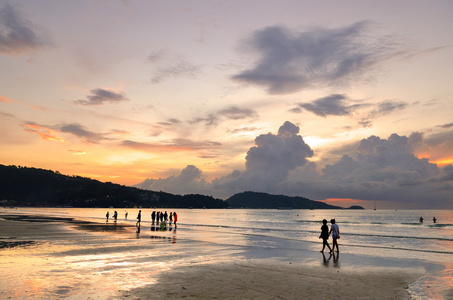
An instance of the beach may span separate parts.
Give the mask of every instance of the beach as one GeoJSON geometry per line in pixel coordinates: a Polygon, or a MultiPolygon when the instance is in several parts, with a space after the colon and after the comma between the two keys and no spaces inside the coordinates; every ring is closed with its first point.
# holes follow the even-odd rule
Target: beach
{"type": "MultiPolygon", "coordinates": [[[[336,256],[303,247],[293,241],[286,242],[280,239],[250,237],[242,240],[238,236],[210,230],[192,230],[184,224],[161,231],[144,221],[138,234],[133,214],[129,220],[110,221],[99,219],[24,212],[17,213],[13,210],[0,210],[0,260],[0,299],[179,299],[183,298],[206,299],[322,299],[326,298],[347,299],[409,299],[411,286],[425,276],[428,271],[443,271],[439,264],[392,258],[369,256],[354,253],[346,248],[336,256]]],[[[447,287],[434,294],[434,299],[449,299],[452,295],[452,289],[447,287]]],[[[323,243],[319,242],[315,247],[319,249],[323,243]]],[[[415,299],[429,299],[418,295],[415,299]]]]}

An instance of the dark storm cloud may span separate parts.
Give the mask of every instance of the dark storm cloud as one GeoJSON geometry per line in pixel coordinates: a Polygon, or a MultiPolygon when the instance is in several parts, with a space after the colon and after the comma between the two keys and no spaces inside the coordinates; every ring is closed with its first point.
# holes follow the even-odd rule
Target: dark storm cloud
{"type": "Polygon", "coordinates": [[[74,101],[75,104],[84,105],[101,105],[107,102],[113,103],[117,103],[125,101],[129,101],[129,99],[122,94],[109,90],[98,88],[99,89],[95,89],[91,90],[91,95],[87,95],[87,100],[80,100],[74,101]]]}
{"type": "Polygon", "coordinates": [[[36,26],[21,14],[17,8],[7,3],[0,10],[0,53],[11,55],[35,50],[44,46],[50,45],[49,38],[36,26]]]}
{"type": "Polygon", "coordinates": [[[253,52],[258,54],[259,58],[250,69],[245,70],[233,76],[233,80],[266,87],[270,94],[287,94],[309,87],[331,85],[340,83],[347,83],[358,75],[370,71],[371,67],[394,54],[393,45],[387,41],[380,39],[368,40],[365,34],[369,34],[371,29],[371,22],[359,22],[346,27],[335,29],[327,29],[319,28],[304,32],[297,32],[281,26],[270,27],[254,32],[250,39],[246,41],[246,46],[253,52]]]}

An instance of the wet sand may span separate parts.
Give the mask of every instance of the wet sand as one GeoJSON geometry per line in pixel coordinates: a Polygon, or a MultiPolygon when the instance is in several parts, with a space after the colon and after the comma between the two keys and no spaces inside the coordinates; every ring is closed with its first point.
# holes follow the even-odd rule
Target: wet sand
{"type": "Polygon", "coordinates": [[[0,213],[0,298],[39,299],[43,298],[62,299],[178,299],[183,298],[206,299],[322,299],[326,298],[347,299],[409,299],[407,286],[420,277],[420,273],[390,268],[386,269],[365,268],[356,271],[346,268],[320,266],[316,267],[268,258],[243,258],[233,255],[239,250],[223,245],[207,245],[192,236],[188,239],[182,238],[175,232],[148,232],[140,237],[131,223],[96,223],[64,218],[19,215],[0,213]]]}
{"type": "Polygon", "coordinates": [[[271,263],[249,261],[245,262],[210,265],[201,265],[179,270],[174,270],[167,274],[162,275],[156,284],[126,292],[123,296],[135,299],[180,299],[184,298],[205,299],[410,299],[406,287],[418,276],[394,273],[352,273],[335,270],[308,268],[271,263]]]}

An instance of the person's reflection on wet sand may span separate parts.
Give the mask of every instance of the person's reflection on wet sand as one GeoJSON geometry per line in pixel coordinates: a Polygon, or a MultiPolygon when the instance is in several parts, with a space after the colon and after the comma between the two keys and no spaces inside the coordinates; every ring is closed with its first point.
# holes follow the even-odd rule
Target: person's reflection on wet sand
{"type": "Polygon", "coordinates": [[[330,262],[330,259],[332,258],[332,254],[333,253],[329,252],[329,258],[327,259],[324,253],[325,252],[321,252],[323,257],[323,265],[326,267],[328,267],[330,262]]]}
{"type": "Polygon", "coordinates": [[[340,253],[339,252],[335,253],[337,254],[333,253],[333,259],[334,267],[338,267],[339,269],[340,265],[339,260],[340,253]]]}

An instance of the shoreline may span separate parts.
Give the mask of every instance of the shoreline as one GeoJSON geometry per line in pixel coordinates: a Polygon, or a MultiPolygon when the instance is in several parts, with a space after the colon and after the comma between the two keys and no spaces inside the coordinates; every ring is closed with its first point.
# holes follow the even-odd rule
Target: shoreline
{"type": "MultiPolygon", "coordinates": [[[[356,269],[352,266],[344,266],[352,254],[341,253],[343,266],[333,260],[308,264],[274,257],[275,251],[259,250],[267,253],[257,258],[239,257],[235,253],[240,251],[228,249],[224,246],[206,244],[200,240],[178,236],[178,242],[167,236],[173,233],[147,232],[139,238],[135,233],[135,226],[118,222],[117,226],[120,230],[106,230],[106,228],[113,228],[112,224],[84,221],[73,218],[64,218],[33,215],[24,215],[11,213],[5,214],[0,213],[0,245],[8,245],[0,249],[0,256],[19,254],[34,257],[36,252],[46,251],[44,245],[58,245],[51,250],[58,253],[47,254],[47,259],[81,257],[87,255],[102,267],[102,263],[109,265],[110,258],[101,258],[106,261],[98,262],[95,257],[105,253],[118,254],[119,258],[115,263],[119,265],[126,264],[130,250],[146,250],[151,255],[157,255],[156,264],[167,265],[164,269],[154,273],[152,268],[145,277],[134,278],[134,274],[124,275],[120,282],[131,282],[120,287],[112,286],[110,294],[98,293],[100,299],[121,299],[125,297],[129,299],[175,299],[189,297],[200,299],[242,299],[288,299],[337,297],[351,299],[379,299],[384,298],[411,299],[407,288],[425,274],[421,269],[368,266],[356,269]],[[84,245],[79,242],[93,241],[99,248],[84,245]],[[66,247],[67,240],[72,245],[69,250],[59,246],[61,242],[66,247]],[[153,248],[149,248],[149,236],[154,243],[153,248]],[[197,251],[201,252],[199,257],[193,256],[197,251]],[[229,251],[234,254],[228,256],[229,251]],[[222,253],[226,254],[224,259],[222,253]]],[[[8,294],[8,282],[4,283],[4,279],[0,279],[3,287],[0,296],[8,294]]],[[[309,255],[319,257],[319,252],[301,251],[296,255],[309,255]]],[[[107,283],[115,284],[114,273],[108,273],[112,278],[106,278],[107,283]]],[[[73,295],[80,295],[81,290],[67,291],[73,295]]],[[[142,264],[143,269],[150,268],[142,264]]],[[[123,269],[112,267],[116,271],[123,269]]],[[[89,276],[98,276],[95,272],[89,276]]]]}

